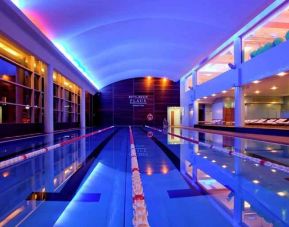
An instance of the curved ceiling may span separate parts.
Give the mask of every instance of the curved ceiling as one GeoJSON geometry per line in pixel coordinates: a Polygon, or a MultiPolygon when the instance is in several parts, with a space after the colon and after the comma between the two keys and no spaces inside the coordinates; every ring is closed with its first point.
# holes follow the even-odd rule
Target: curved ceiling
{"type": "Polygon", "coordinates": [[[158,77],[167,77],[172,80],[177,80],[211,52],[268,6],[274,0],[244,0],[240,1],[224,0],[138,0],[54,0],[12,0],[62,51],[72,56],[75,61],[85,70],[100,88],[117,81],[125,79],[150,75],[158,77]]]}

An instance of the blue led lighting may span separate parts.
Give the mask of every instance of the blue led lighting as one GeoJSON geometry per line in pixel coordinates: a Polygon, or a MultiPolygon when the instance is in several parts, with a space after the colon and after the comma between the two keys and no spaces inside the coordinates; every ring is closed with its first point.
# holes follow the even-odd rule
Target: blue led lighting
{"type": "Polygon", "coordinates": [[[70,201],[68,205],[59,217],[55,223],[54,226],[62,226],[69,221],[71,215],[73,215],[73,212],[79,207],[79,203],[78,201],[82,194],[82,193],[86,193],[88,188],[90,187],[92,179],[96,177],[99,173],[100,170],[101,172],[102,165],[103,164],[99,162],[95,167],[83,184],[82,184],[77,192],[71,201],[70,201]]]}
{"type": "MultiPolygon", "coordinates": [[[[64,45],[60,42],[56,40],[50,39],[50,38],[46,36],[56,47],[76,68],[80,71],[83,76],[87,78],[92,85],[97,89],[101,88],[100,87],[96,82],[91,75],[92,75],[81,62],[81,61],[72,54],[71,53],[71,52],[66,49],[68,48],[64,48],[64,45]]],[[[22,0],[11,0],[11,1],[15,6],[21,10],[24,10],[26,6],[27,8],[28,3],[26,0],[26,2],[22,0]]],[[[42,29],[40,28],[39,28],[40,30],[42,29]]]]}
{"type": "Polygon", "coordinates": [[[94,81],[90,75],[92,74],[83,66],[83,64],[68,51],[67,48],[64,48],[64,44],[63,46],[59,41],[53,40],[51,40],[52,42],[65,57],[81,72],[98,90],[101,86],[94,81]]]}

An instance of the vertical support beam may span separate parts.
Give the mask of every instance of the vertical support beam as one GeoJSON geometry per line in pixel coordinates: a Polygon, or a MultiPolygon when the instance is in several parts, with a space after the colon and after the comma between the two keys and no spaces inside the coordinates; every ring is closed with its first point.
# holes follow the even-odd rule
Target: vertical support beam
{"type": "Polygon", "coordinates": [[[195,125],[199,123],[199,102],[196,100],[194,100],[193,105],[193,125],[195,125]]]}
{"type": "Polygon", "coordinates": [[[197,87],[198,87],[197,80],[198,80],[197,75],[197,71],[193,71],[192,73],[193,89],[193,125],[195,125],[199,123],[199,104],[196,97],[197,87]]]}
{"type": "Polygon", "coordinates": [[[244,95],[243,88],[240,86],[236,86],[235,89],[235,107],[234,111],[235,117],[235,127],[243,127],[245,119],[244,114],[245,109],[244,108],[244,95]]]}
{"type": "Polygon", "coordinates": [[[189,118],[189,107],[186,93],[185,88],[186,90],[186,82],[187,78],[180,80],[180,105],[182,109],[181,121],[181,125],[184,126],[188,126],[189,118]]]}
{"type": "Polygon", "coordinates": [[[44,132],[47,133],[52,133],[54,130],[53,108],[53,69],[52,65],[48,65],[47,72],[47,74],[44,79],[44,96],[45,94],[44,101],[44,132]]]}
{"type": "Polygon", "coordinates": [[[242,63],[242,41],[240,37],[238,37],[234,42],[234,63],[236,67],[237,73],[237,80],[235,86],[235,107],[234,111],[235,119],[235,127],[243,127],[244,125],[244,96],[242,84],[242,72],[240,67],[242,63]]]}
{"type": "Polygon", "coordinates": [[[82,87],[80,101],[80,126],[83,130],[86,126],[86,118],[85,113],[86,115],[85,102],[85,91],[82,87]]]}

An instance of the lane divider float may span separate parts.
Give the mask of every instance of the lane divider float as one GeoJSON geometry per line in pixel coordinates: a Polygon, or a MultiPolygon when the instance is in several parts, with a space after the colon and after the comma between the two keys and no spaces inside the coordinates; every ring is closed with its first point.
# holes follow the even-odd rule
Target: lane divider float
{"type": "Polygon", "coordinates": [[[130,141],[131,161],[132,183],[132,188],[133,210],[133,226],[138,227],[149,227],[148,218],[148,212],[146,206],[144,194],[142,184],[139,168],[138,163],[136,151],[135,147],[133,134],[132,131],[131,126],[129,126],[130,141]]]}
{"type": "Polygon", "coordinates": [[[69,144],[73,143],[80,140],[84,138],[86,138],[113,128],[115,126],[111,126],[109,127],[95,131],[91,133],[86,134],[81,136],[76,137],[72,139],[61,142],[50,146],[39,149],[35,151],[34,151],[8,159],[9,160],[1,161],[0,164],[0,169],[2,169],[16,164],[20,162],[34,157],[52,150],[58,148],[62,147],[69,144]]]}
{"type": "MultiPolygon", "coordinates": [[[[266,166],[284,172],[289,173],[289,167],[283,165],[277,164],[267,160],[258,158],[251,157],[247,155],[246,155],[239,150],[235,151],[229,150],[225,148],[208,143],[202,142],[201,141],[186,137],[175,134],[169,132],[165,132],[168,134],[185,140],[195,144],[201,145],[210,149],[212,149],[218,151],[234,156],[247,160],[251,161],[258,164],[262,166],[266,166]]],[[[161,132],[163,132],[163,130],[145,125],[145,127],[151,129],[161,132]]]]}

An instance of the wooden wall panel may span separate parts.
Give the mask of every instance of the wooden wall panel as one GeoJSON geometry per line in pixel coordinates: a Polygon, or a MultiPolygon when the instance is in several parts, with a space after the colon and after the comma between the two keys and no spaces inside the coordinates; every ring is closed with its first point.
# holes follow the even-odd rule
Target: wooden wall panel
{"type": "Polygon", "coordinates": [[[100,126],[109,125],[142,125],[146,124],[158,126],[162,126],[163,119],[167,117],[167,106],[179,106],[180,103],[179,98],[179,83],[168,80],[165,80],[157,78],[137,78],[125,80],[109,85],[101,90],[100,93],[96,94],[95,105],[96,124],[100,126]],[[130,96],[145,96],[146,103],[138,105],[133,105],[130,101],[130,96]],[[148,121],[147,116],[150,112],[154,118],[152,121],[148,121]]]}

